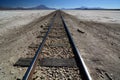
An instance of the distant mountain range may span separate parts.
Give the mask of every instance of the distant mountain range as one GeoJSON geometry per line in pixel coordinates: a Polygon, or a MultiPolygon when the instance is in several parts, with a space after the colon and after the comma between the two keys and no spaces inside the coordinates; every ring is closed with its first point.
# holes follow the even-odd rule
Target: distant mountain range
{"type": "Polygon", "coordinates": [[[40,6],[30,7],[31,8],[18,7],[13,8],[11,7],[0,7],[0,10],[55,10],[55,8],[51,8],[44,5],[38,5],[40,6]]]}
{"type": "MultiPolygon", "coordinates": [[[[8,7],[0,7],[0,10],[56,10],[56,8],[51,8],[44,5],[39,5],[37,6],[28,8],[20,7],[14,7],[16,8],[8,7]]],[[[97,7],[90,8],[86,7],[82,6],[84,7],[76,8],[61,8],[61,10],[120,10],[120,9],[109,9],[97,7]]]]}
{"type": "Polygon", "coordinates": [[[51,8],[44,5],[40,5],[35,7],[29,8],[26,9],[33,9],[31,10],[35,9],[33,10],[40,10],[38,9],[42,10],[41,9],[45,10],[43,9],[48,10],[55,10],[55,8],[51,8]]]}
{"type": "Polygon", "coordinates": [[[85,7],[81,7],[79,8],[68,8],[70,9],[66,8],[61,8],[64,10],[120,10],[120,9],[110,9],[97,7],[91,7],[93,8],[85,7]]]}
{"type": "Polygon", "coordinates": [[[102,9],[103,10],[105,8],[95,7],[91,8],[85,7],[82,7],[78,8],[73,8],[76,10],[101,10],[102,9]]]}

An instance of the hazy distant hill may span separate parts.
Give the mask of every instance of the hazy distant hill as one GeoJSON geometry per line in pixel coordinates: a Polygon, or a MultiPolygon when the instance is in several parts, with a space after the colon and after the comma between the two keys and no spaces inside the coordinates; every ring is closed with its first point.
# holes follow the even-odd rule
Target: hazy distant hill
{"type": "Polygon", "coordinates": [[[44,5],[40,5],[32,8],[37,9],[48,9],[50,8],[44,5]]]}
{"type": "Polygon", "coordinates": [[[44,5],[40,5],[35,7],[29,8],[28,9],[40,10],[38,9],[42,10],[40,9],[45,10],[51,10],[56,8],[51,8],[44,5]]]}
{"type": "Polygon", "coordinates": [[[93,8],[85,7],[82,7],[78,8],[74,8],[71,10],[120,10],[120,9],[110,9],[97,7],[91,7],[93,8]]]}
{"type": "Polygon", "coordinates": [[[60,8],[63,10],[120,10],[120,9],[110,9],[97,7],[90,8],[88,7],[81,7],[79,8],[60,8]]]}
{"type": "MultiPolygon", "coordinates": [[[[16,8],[8,7],[0,7],[0,10],[56,10],[56,8],[51,8],[44,5],[38,5],[38,6],[26,8],[22,7],[14,7],[16,8]]],[[[88,7],[83,7],[85,6],[78,8],[61,8],[61,10],[120,10],[120,9],[109,9],[97,7],[90,8],[88,7]]]]}
{"type": "Polygon", "coordinates": [[[56,8],[50,8],[44,5],[38,5],[40,6],[30,7],[31,8],[18,7],[13,8],[11,7],[0,7],[0,10],[52,10],[56,8]]]}
{"type": "Polygon", "coordinates": [[[95,7],[91,8],[85,7],[82,7],[78,8],[73,8],[76,10],[103,10],[105,8],[95,7]]]}

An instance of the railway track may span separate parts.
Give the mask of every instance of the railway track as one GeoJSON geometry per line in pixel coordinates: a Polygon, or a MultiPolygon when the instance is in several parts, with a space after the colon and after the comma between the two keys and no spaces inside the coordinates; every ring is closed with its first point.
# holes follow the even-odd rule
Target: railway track
{"type": "Polygon", "coordinates": [[[80,54],[75,45],[72,38],[70,33],[66,25],[61,11],[56,11],[51,21],[49,26],[45,27],[43,27],[43,31],[41,31],[41,34],[43,34],[37,37],[38,38],[44,37],[43,38],[42,42],[37,49],[37,47],[35,47],[36,53],[35,53],[33,58],[24,76],[23,75],[23,80],[92,80],[86,67],[83,60],[80,55],[80,54]]]}

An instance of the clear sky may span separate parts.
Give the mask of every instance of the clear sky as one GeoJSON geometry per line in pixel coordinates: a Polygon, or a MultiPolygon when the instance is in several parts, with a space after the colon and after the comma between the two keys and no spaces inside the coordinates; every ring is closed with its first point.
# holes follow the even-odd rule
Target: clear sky
{"type": "Polygon", "coordinates": [[[45,5],[49,7],[62,8],[74,8],[83,6],[88,7],[94,7],[109,8],[119,8],[120,10],[120,0],[0,0],[0,6],[15,7],[31,7],[36,6],[41,4],[45,5]]]}

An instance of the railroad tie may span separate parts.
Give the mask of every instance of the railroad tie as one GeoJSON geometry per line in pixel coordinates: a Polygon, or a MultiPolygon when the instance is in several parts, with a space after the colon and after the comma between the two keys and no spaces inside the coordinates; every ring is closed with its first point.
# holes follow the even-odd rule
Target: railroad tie
{"type": "MultiPolygon", "coordinates": [[[[67,59],[60,58],[62,59],[58,58],[43,58],[39,60],[39,65],[45,67],[77,67],[76,64],[76,62],[74,58],[65,58],[67,59]]],[[[32,60],[32,58],[21,58],[13,65],[16,66],[25,67],[29,67],[32,60]]]]}
{"type": "Polygon", "coordinates": [[[74,58],[69,58],[71,59],[67,58],[66,59],[60,58],[62,59],[58,58],[42,58],[39,63],[40,63],[40,66],[49,67],[77,67],[76,64],[76,62],[74,58]]]}

